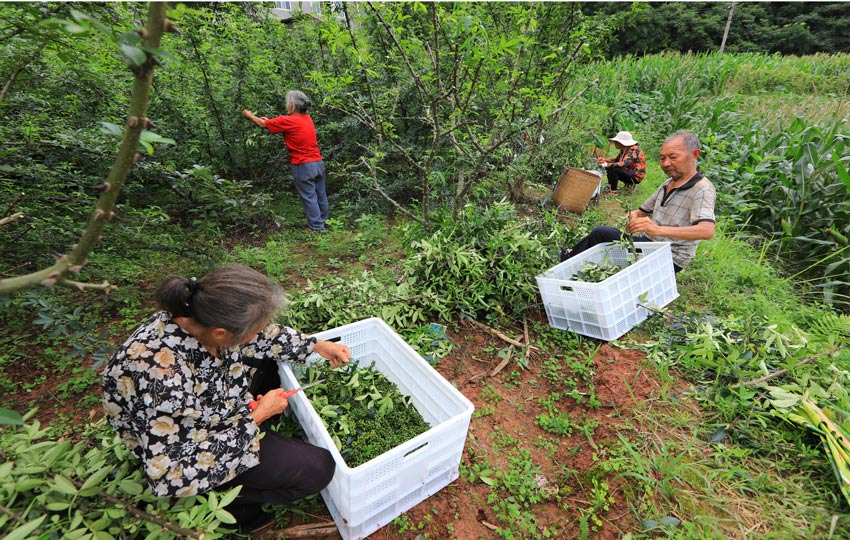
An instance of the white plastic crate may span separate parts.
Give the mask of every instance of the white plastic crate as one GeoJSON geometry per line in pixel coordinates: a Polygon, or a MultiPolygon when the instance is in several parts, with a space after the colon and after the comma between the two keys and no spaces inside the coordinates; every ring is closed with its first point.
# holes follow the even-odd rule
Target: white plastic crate
{"type": "Polygon", "coordinates": [[[638,304],[659,308],[665,306],[678,297],[670,244],[665,242],[636,242],[635,247],[638,254],[638,261],[626,267],[629,253],[615,244],[606,243],[595,246],[557,265],[536,277],[550,326],[609,341],[618,338],[646,319],[650,311],[638,304]],[[601,264],[611,264],[626,268],[598,284],[570,280],[583,267],[586,261],[601,264]]]}
{"type": "MultiPolygon", "coordinates": [[[[402,394],[411,396],[413,405],[431,427],[428,431],[354,468],[349,468],[335,446],[323,422],[302,391],[289,398],[289,404],[303,429],[309,442],[327,449],[333,454],[336,464],[335,476],[321,494],[344,540],[361,540],[458,478],[460,462],[474,405],[445,379],[381,319],[372,318],[316,334],[319,339],[341,342],[349,347],[353,358],[365,367],[374,362],[375,368],[397,385],[402,394]]],[[[298,364],[282,364],[280,370],[282,388],[289,389],[299,386],[297,374],[303,375],[304,367],[298,364]]],[[[315,354],[307,359],[307,364],[325,360],[315,354]]]]}

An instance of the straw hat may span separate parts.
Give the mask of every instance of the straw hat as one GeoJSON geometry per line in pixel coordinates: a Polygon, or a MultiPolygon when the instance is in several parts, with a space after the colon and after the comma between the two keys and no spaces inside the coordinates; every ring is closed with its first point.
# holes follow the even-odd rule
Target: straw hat
{"type": "Polygon", "coordinates": [[[615,137],[608,139],[613,142],[618,142],[626,147],[634,145],[638,143],[633,138],[630,132],[626,131],[619,131],[615,137]]]}

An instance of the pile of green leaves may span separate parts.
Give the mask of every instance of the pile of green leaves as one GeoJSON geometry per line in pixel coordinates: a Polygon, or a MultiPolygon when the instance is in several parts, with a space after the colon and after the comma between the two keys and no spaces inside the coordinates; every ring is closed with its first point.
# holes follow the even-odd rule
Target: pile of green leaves
{"type": "Polygon", "coordinates": [[[434,212],[435,226],[429,230],[414,222],[405,225],[400,242],[405,250],[405,258],[399,263],[389,262],[382,268],[347,276],[329,275],[308,281],[301,291],[294,292],[284,323],[292,327],[318,329],[337,326],[372,316],[379,317],[398,330],[415,328],[431,320],[449,321],[462,314],[468,314],[478,319],[493,320],[506,316],[520,317],[525,308],[540,302],[534,277],[552,263],[549,253],[585,231],[582,227],[569,232],[550,215],[541,222],[522,218],[513,204],[503,201],[484,207],[470,205],[464,208],[458,221],[453,219],[449,209],[434,212]]]}
{"type": "MultiPolygon", "coordinates": [[[[104,420],[88,426],[81,441],[74,443],[66,439],[50,440],[49,429],[43,429],[37,420],[32,420],[33,410],[13,426],[6,426],[0,434],[0,506],[5,511],[0,514],[0,528],[4,533],[4,539],[45,538],[111,539],[115,538],[161,540],[178,538],[209,539],[222,538],[226,533],[220,525],[235,522],[233,516],[224,508],[236,498],[238,488],[224,493],[209,492],[205,495],[172,499],[156,497],[147,486],[139,463],[104,420]]],[[[0,422],[8,420],[8,413],[0,422]]]]}
{"type": "Polygon", "coordinates": [[[573,281],[593,283],[599,283],[618,273],[622,268],[613,264],[599,264],[594,262],[588,261],[582,267],[573,277],[573,281]]]}
{"type": "Polygon", "coordinates": [[[575,281],[593,283],[599,283],[613,276],[625,268],[638,261],[632,236],[624,235],[622,239],[611,244],[624,250],[627,251],[626,264],[622,266],[610,262],[607,252],[605,258],[599,263],[591,261],[586,261],[578,272],[573,276],[572,280],[575,281]]]}
{"type": "Polygon", "coordinates": [[[521,219],[514,204],[502,201],[483,208],[470,205],[464,207],[456,221],[447,211],[435,212],[433,217],[439,224],[433,231],[424,231],[414,224],[407,230],[403,244],[406,250],[404,265],[405,275],[414,282],[417,289],[427,294],[429,311],[438,313],[442,320],[450,320],[459,313],[471,314],[477,318],[494,319],[505,315],[514,316],[539,300],[533,277],[551,263],[547,251],[553,246],[561,245],[561,231],[531,233],[538,224],[521,219]]]}
{"type": "Polygon", "coordinates": [[[334,368],[325,362],[308,367],[301,380],[304,385],[321,380],[325,382],[303,390],[324,422],[337,448],[349,467],[356,467],[427,431],[430,427],[411,403],[411,398],[400,393],[397,386],[372,366],[360,367],[355,360],[342,367],[334,368]]]}

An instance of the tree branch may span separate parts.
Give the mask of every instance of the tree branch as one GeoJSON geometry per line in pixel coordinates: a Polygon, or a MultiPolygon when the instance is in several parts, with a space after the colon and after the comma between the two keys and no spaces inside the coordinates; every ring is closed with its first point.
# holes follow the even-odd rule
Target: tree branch
{"type": "MultiPolygon", "coordinates": [[[[756,379],[741,382],[731,386],[732,389],[753,386],[772,379],[786,375],[789,371],[789,369],[782,369],[777,371],[756,379]]],[[[843,345],[822,351],[797,363],[790,369],[795,369],[800,366],[810,363],[819,358],[830,355],[840,350],[847,349],[849,345],[843,345]]]]}
{"type": "Polygon", "coordinates": [[[2,226],[15,221],[22,219],[26,215],[22,212],[18,212],[10,216],[0,219],[0,226],[2,226]]]}
{"type": "MultiPolygon", "coordinates": [[[[62,256],[50,267],[28,274],[0,280],[0,294],[9,294],[40,285],[51,286],[65,279],[69,273],[78,273],[87,260],[88,255],[98,243],[107,224],[114,216],[114,209],[118,194],[136,157],[141,132],[149,122],[147,118],[147,109],[153,77],[154,58],[147,52],[147,60],[140,66],[135,66],[133,86],[131,95],[128,120],[118,154],[103,185],[103,190],[97,201],[91,218],[79,241],[72,249],[71,253],[62,256]]],[[[158,50],[166,22],[166,4],[162,2],[150,2],[146,27],[145,48],[158,50]]]]}
{"type": "MultiPolygon", "coordinates": [[[[96,495],[101,499],[110,503],[118,505],[122,507],[138,518],[158,525],[163,528],[179,535],[184,538],[188,538],[196,540],[203,540],[204,535],[196,531],[183,528],[173,524],[173,523],[160,517],[146,512],[142,510],[135,505],[105,493],[100,492],[96,495]]],[[[83,484],[75,480],[71,479],[71,481],[79,491],[83,484]]]]}
{"type": "Polygon", "coordinates": [[[39,56],[46,45],[48,41],[44,41],[23,63],[16,68],[0,92],[0,101],[4,100],[12,85],[15,81],[20,73],[25,67],[39,56]]]}
{"type": "Polygon", "coordinates": [[[387,200],[391,204],[405,215],[418,222],[427,228],[428,224],[426,220],[414,214],[402,206],[385,192],[380,186],[377,179],[377,168],[364,157],[361,157],[361,161],[366,165],[370,172],[372,181],[372,189],[387,200]]]}

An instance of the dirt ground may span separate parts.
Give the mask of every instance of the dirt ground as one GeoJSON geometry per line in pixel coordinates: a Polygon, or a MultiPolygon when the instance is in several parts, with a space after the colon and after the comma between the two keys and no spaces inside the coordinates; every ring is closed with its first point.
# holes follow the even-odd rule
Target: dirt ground
{"type": "MultiPolygon", "coordinates": [[[[454,350],[437,365],[437,370],[460,390],[475,406],[477,411],[488,410],[488,415],[473,415],[461,465],[471,466],[476,455],[486,456],[498,468],[501,457],[493,435],[497,432],[530,442],[547,433],[533,423],[542,410],[536,400],[555,390],[538,377],[539,359],[532,358],[528,370],[521,370],[510,365],[494,377],[487,376],[502,360],[492,352],[506,346],[505,342],[483,330],[464,323],[455,323],[446,332],[455,345],[454,350]],[[481,395],[486,385],[489,393],[486,400],[481,395]],[[507,376],[513,377],[510,384],[503,384],[507,376]]],[[[616,430],[622,415],[637,400],[647,399],[658,387],[658,383],[643,369],[645,360],[643,353],[601,344],[593,360],[595,371],[592,381],[601,406],[595,410],[575,404],[567,412],[599,421],[591,440],[584,434],[576,432],[561,439],[556,450],[545,450],[533,444],[523,445],[531,451],[531,461],[543,468],[537,484],[566,495],[559,502],[555,500],[534,504],[533,511],[541,527],[556,528],[564,533],[560,538],[578,538],[579,509],[588,507],[586,488],[577,480],[568,485],[557,485],[558,467],[565,466],[575,471],[573,478],[579,478],[594,465],[592,444],[601,445],[616,439],[616,430]]],[[[496,531],[499,521],[487,501],[490,488],[479,480],[471,482],[462,475],[448,486],[407,512],[408,523],[417,525],[401,533],[396,526],[385,527],[368,536],[373,540],[408,540],[429,539],[486,540],[503,538],[496,531]]],[[[81,407],[80,400],[62,402],[56,398],[57,378],[48,376],[45,382],[5,404],[19,411],[27,410],[34,404],[40,404],[40,409],[36,416],[44,425],[60,419],[65,426],[98,420],[103,414],[99,406],[81,407]]],[[[615,539],[634,527],[627,502],[617,480],[610,478],[608,483],[615,502],[601,515],[603,523],[591,537],[603,540],[615,539]]],[[[8,376],[17,381],[31,381],[44,374],[29,371],[26,366],[16,366],[8,376]]],[[[284,538],[281,529],[265,532],[262,538],[284,538]]],[[[93,388],[88,395],[99,396],[99,388],[93,388]]],[[[339,534],[313,538],[336,539],[339,534]]],[[[330,518],[319,514],[314,521],[330,518]]],[[[596,343],[590,340],[586,345],[591,347],[596,343]]]]}

